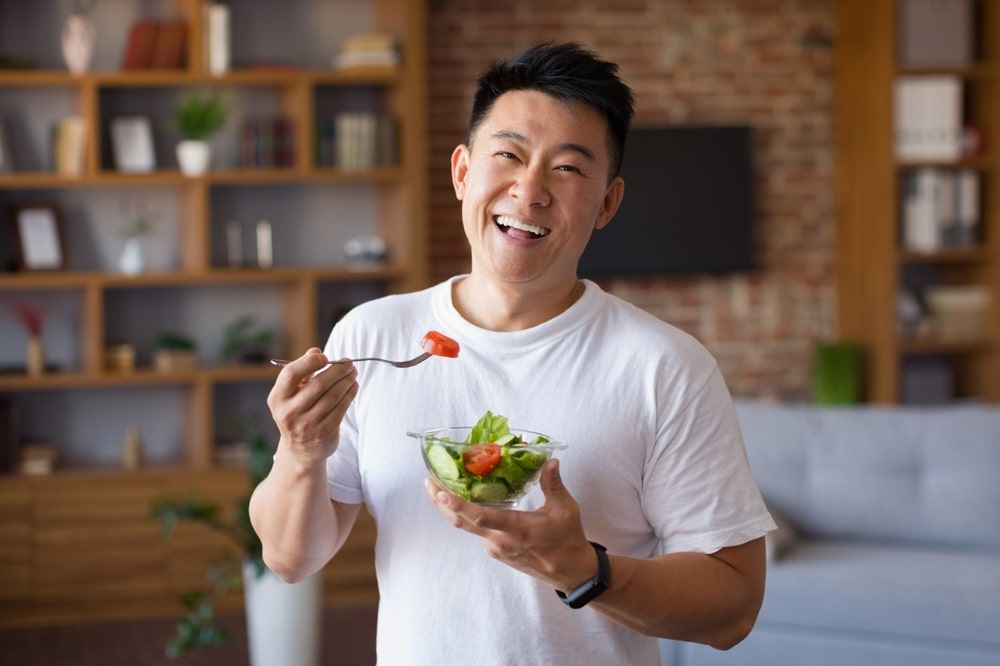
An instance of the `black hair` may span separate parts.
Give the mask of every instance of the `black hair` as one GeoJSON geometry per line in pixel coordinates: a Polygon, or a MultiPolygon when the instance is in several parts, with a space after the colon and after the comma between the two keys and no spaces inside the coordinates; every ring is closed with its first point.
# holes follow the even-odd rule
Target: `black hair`
{"type": "Polygon", "coordinates": [[[465,143],[470,144],[473,135],[498,98],[506,92],[521,90],[539,91],[566,102],[578,102],[594,109],[604,117],[609,131],[610,179],[618,175],[627,134],[634,111],[634,98],[632,90],[620,78],[618,65],[601,59],[597,54],[574,43],[555,44],[545,41],[508,60],[496,60],[479,78],[465,143]]]}

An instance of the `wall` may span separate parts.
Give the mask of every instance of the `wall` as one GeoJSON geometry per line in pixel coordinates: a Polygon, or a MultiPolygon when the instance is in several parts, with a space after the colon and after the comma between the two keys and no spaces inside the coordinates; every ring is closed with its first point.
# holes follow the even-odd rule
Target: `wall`
{"type": "Polygon", "coordinates": [[[539,40],[577,41],[620,64],[623,76],[637,94],[637,122],[751,123],[755,129],[755,155],[758,270],[742,275],[677,279],[615,280],[603,286],[698,337],[718,359],[734,395],[804,397],[809,393],[812,347],[817,340],[834,336],[835,322],[832,136],[834,0],[429,0],[429,56],[432,271],[436,281],[468,269],[468,253],[448,170],[451,150],[462,141],[476,76],[493,59],[510,55],[539,40]]]}

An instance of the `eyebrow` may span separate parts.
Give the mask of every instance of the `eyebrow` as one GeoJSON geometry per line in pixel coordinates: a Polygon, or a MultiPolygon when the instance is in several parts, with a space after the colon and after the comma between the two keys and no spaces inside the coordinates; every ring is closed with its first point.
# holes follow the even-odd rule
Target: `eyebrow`
{"type": "MultiPolygon", "coordinates": [[[[596,157],[590,149],[583,145],[575,143],[565,143],[558,146],[559,152],[568,151],[577,153],[592,162],[596,162],[596,157]]],[[[507,139],[522,144],[526,144],[527,140],[525,136],[513,130],[500,130],[492,135],[492,138],[499,139],[507,139]]]]}

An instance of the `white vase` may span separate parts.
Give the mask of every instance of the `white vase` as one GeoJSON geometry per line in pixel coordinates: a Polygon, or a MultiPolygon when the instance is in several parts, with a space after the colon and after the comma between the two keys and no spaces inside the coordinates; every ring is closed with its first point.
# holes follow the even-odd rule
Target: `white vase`
{"type": "Polygon", "coordinates": [[[66,65],[70,72],[77,75],[84,74],[89,70],[96,42],[96,30],[89,18],[81,14],[74,13],[69,16],[64,25],[61,37],[62,54],[66,65]]]}
{"type": "Polygon", "coordinates": [[[207,141],[185,140],[178,143],[177,148],[177,157],[180,169],[184,175],[194,177],[202,175],[207,171],[211,154],[210,145],[207,141]]]}
{"type": "Polygon", "coordinates": [[[280,664],[293,664],[297,666],[319,666],[321,654],[322,592],[322,571],[298,583],[286,584],[267,569],[258,579],[253,563],[248,561],[243,563],[243,577],[248,640],[251,666],[270,666],[280,664]]]}
{"type": "Polygon", "coordinates": [[[145,258],[143,246],[140,238],[136,237],[126,239],[119,260],[119,271],[127,275],[135,275],[141,273],[145,268],[145,258]]]}

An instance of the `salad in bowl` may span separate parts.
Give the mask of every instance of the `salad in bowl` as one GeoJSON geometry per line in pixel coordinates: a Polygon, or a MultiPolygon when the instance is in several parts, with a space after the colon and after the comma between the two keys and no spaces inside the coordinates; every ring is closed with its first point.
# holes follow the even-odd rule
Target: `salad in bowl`
{"type": "Polygon", "coordinates": [[[426,468],[438,485],[463,499],[485,505],[504,508],[514,507],[540,476],[542,469],[555,450],[564,449],[566,445],[555,441],[549,436],[533,431],[511,429],[506,417],[488,411],[474,426],[436,428],[420,433],[407,433],[420,441],[421,452],[426,468]]]}

